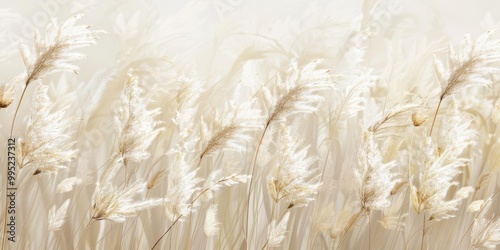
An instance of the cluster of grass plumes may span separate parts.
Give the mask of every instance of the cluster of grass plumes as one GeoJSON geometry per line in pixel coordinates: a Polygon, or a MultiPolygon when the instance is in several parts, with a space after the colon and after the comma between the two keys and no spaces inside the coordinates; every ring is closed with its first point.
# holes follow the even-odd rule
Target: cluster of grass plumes
{"type": "MultiPolygon", "coordinates": [[[[332,17],[338,6],[334,3],[323,10],[314,7],[297,20],[251,25],[235,20],[221,22],[209,47],[192,34],[202,23],[197,18],[208,5],[190,2],[180,13],[169,18],[107,6],[115,18],[107,34],[76,23],[81,15],[60,24],[52,19],[43,36],[36,32],[33,49],[20,45],[25,72],[16,77],[0,81],[0,140],[16,137],[17,180],[17,242],[8,242],[5,226],[1,231],[4,248],[33,249],[40,247],[50,249],[442,249],[493,249],[500,244],[499,187],[500,146],[496,127],[500,117],[499,78],[500,41],[489,30],[476,38],[468,36],[458,45],[436,36],[445,32],[429,32],[427,39],[417,38],[404,30],[406,26],[394,19],[391,27],[372,43],[364,39],[377,5],[365,0],[361,13],[345,17],[332,17]],[[85,46],[90,56],[101,45],[96,35],[121,39],[123,49],[111,55],[113,65],[90,76],[74,74],[78,67],[87,68],[81,48],[85,46]],[[30,107],[29,112],[20,108],[22,103],[30,107]]],[[[9,155],[3,150],[0,161],[7,164],[9,155]]],[[[7,210],[2,210],[2,225],[8,221],[7,210]]],[[[6,177],[2,176],[2,187],[6,187],[6,177]]]]}

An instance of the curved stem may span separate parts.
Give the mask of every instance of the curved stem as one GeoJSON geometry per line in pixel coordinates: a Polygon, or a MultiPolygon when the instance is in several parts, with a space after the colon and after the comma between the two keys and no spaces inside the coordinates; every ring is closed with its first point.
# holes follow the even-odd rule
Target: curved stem
{"type": "Polygon", "coordinates": [[[79,246],[83,239],[84,240],[85,240],[86,234],[88,230],[95,221],[96,220],[91,219],[85,229],[82,236],[81,237],[78,242],[75,249],[78,249],[79,246]]]}
{"type": "Polygon", "coordinates": [[[107,233],[102,236],[104,237],[102,237],[98,240],[97,241],[92,249],[92,250],[96,248],[96,247],[99,243],[99,242],[105,238],[113,229],[113,226],[107,233]]]}
{"type": "Polygon", "coordinates": [[[269,240],[267,240],[261,249],[262,250],[264,250],[268,244],[269,240]]]}
{"type": "MultiPolygon", "coordinates": [[[[461,239],[458,244],[456,248],[456,249],[460,249],[459,248],[466,236],[468,232],[473,226],[474,222],[481,214],[485,208],[487,203],[490,202],[491,202],[491,200],[487,200],[486,202],[479,211],[474,218],[474,220],[469,225],[467,229],[462,236],[461,239]]],[[[492,199],[498,192],[497,190],[489,199],[492,199]]]]}
{"type": "Polygon", "coordinates": [[[441,97],[438,104],[438,105],[435,112],[433,120],[429,134],[430,137],[432,134],[433,129],[437,116],[439,109],[443,99],[441,97]]]}
{"type": "MultiPolygon", "coordinates": [[[[205,189],[198,194],[192,201],[189,205],[188,208],[191,208],[195,203],[203,194],[212,189],[214,186],[219,184],[221,182],[216,182],[216,183],[211,186],[211,187],[205,189]]],[[[172,228],[179,220],[183,215],[182,214],[177,217],[172,224],[166,231],[156,242],[151,249],[151,250],[154,249],[161,240],[172,228]]]]}
{"type": "Polygon", "coordinates": [[[178,216],[177,218],[172,224],[165,232],[156,242],[151,249],[151,250],[155,248],[162,239],[172,228],[178,221],[182,216],[183,215],[178,216]]]}
{"type": "Polygon", "coordinates": [[[27,88],[28,86],[28,84],[26,84],[24,88],[21,96],[19,101],[15,112],[14,115],[12,122],[10,134],[10,137],[8,138],[12,138],[13,130],[13,129],[17,115],[18,112],[24,96],[27,88]]]}
{"type": "Polygon", "coordinates": [[[426,215],[424,212],[423,221],[422,235],[421,242],[421,250],[425,249],[424,248],[424,240],[427,229],[426,231],[426,215]]]}
{"type": "MultiPolygon", "coordinates": [[[[14,116],[12,122],[10,134],[9,138],[14,138],[12,137],[13,133],[13,129],[17,115],[18,112],[24,96],[28,85],[27,83],[24,88],[21,96],[15,111],[14,116]]],[[[5,232],[4,238],[2,241],[2,248],[3,250],[4,241],[6,237],[7,232],[6,228],[4,234],[5,232]]],[[[7,215],[7,202],[6,204],[6,208],[4,216],[6,223],[7,215]]],[[[7,187],[7,183],[6,181],[6,185],[7,187]]]]}
{"type": "Polygon", "coordinates": [[[256,150],[252,169],[252,173],[249,185],[249,189],[247,197],[246,210],[247,208],[246,217],[246,227],[247,225],[246,231],[244,235],[248,243],[249,226],[250,200],[252,189],[253,180],[255,179],[255,172],[256,164],[261,145],[265,136],[268,126],[269,128],[270,123],[268,122],[265,127],[256,150]]]}
{"type": "Polygon", "coordinates": [[[368,250],[372,249],[371,248],[371,237],[370,222],[370,212],[368,212],[367,215],[368,223],[367,228],[368,226],[368,250]]]}
{"type": "MultiPolygon", "coordinates": [[[[419,231],[420,227],[423,227],[423,225],[422,225],[418,227],[415,232],[412,233],[407,240],[407,242],[405,244],[405,249],[409,249],[410,240],[414,237],[413,236],[417,235],[417,234],[419,231]]],[[[416,222],[416,219],[415,220],[416,222]]]]}
{"type": "Polygon", "coordinates": [[[354,219],[353,221],[348,227],[345,231],[341,239],[340,238],[340,242],[337,246],[337,250],[342,245],[344,241],[347,236],[348,233],[354,225],[358,222],[361,217],[362,219],[363,211],[362,209],[361,211],[360,211],[354,215],[354,219]]]}

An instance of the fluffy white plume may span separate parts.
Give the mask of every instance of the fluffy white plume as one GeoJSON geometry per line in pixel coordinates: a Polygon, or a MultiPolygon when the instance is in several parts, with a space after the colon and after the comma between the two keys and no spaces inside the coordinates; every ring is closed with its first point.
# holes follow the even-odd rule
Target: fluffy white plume
{"type": "Polygon", "coordinates": [[[70,177],[65,179],[57,186],[56,193],[63,193],[68,192],[72,190],[74,186],[80,185],[82,183],[82,179],[77,177],[70,177]]]}
{"type": "Polygon", "coordinates": [[[483,206],[483,204],[486,202],[483,200],[477,200],[473,202],[468,206],[468,207],[467,211],[470,212],[476,212],[480,210],[483,206]]]}
{"type": "Polygon", "coordinates": [[[210,201],[213,197],[213,193],[225,186],[229,187],[241,183],[245,183],[252,177],[249,175],[242,175],[234,173],[227,176],[222,176],[224,171],[220,170],[214,170],[205,181],[204,186],[201,192],[201,198],[205,201],[210,201]]]}
{"type": "Polygon", "coordinates": [[[482,217],[474,219],[474,222],[471,234],[472,240],[472,246],[476,248],[495,249],[496,246],[500,244],[500,217],[493,219],[488,220],[482,217]]]}
{"type": "Polygon", "coordinates": [[[185,162],[183,153],[179,153],[176,157],[174,164],[168,168],[167,181],[167,190],[164,204],[166,210],[167,218],[172,221],[176,220],[180,216],[184,216],[189,214],[191,210],[190,200],[193,194],[201,189],[196,185],[202,181],[196,177],[197,170],[191,170],[191,167],[185,162]]]}
{"type": "Polygon", "coordinates": [[[59,209],[57,209],[55,205],[49,210],[48,221],[48,229],[51,231],[55,231],[60,230],[61,226],[64,224],[66,217],[67,212],[69,205],[70,200],[68,199],[63,203],[59,209]]]}
{"type": "Polygon", "coordinates": [[[139,79],[129,71],[128,77],[121,98],[121,103],[120,107],[116,113],[114,119],[118,135],[118,154],[124,161],[125,166],[130,162],[137,162],[149,158],[150,154],[147,150],[160,131],[157,127],[159,123],[155,118],[160,112],[160,109],[154,109],[150,110],[146,107],[151,103],[151,99],[147,96],[142,95],[142,91],[139,86],[139,79]]]}
{"type": "Polygon", "coordinates": [[[286,78],[283,82],[279,76],[278,77],[277,83],[274,87],[273,91],[266,87],[263,89],[267,100],[271,106],[267,119],[267,125],[268,125],[275,121],[284,121],[288,115],[296,114],[297,113],[312,112],[316,111],[316,103],[324,99],[316,93],[329,87],[331,87],[328,82],[330,77],[327,70],[316,69],[320,61],[315,61],[306,65],[302,68],[298,67],[297,63],[292,63],[286,73],[286,78]]]}
{"type": "Polygon", "coordinates": [[[48,95],[46,85],[40,85],[37,90],[31,112],[32,112],[31,118],[28,124],[26,137],[21,144],[22,150],[21,163],[20,168],[28,167],[32,167],[36,169],[34,174],[56,173],[57,171],[66,167],[64,164],[72,160],[76,154],[76,150],[72,149],[75,143],[69,130],[73,122],[65,117],[65,110],[54,110],[55,104],[48,95]]]}
{"type": "Polygon", "coordinates": [[[452,100],[450,109],[444,117],[441,123],[440,129],[441,133],[439,134],[438,141],[438,148],[439,154],[448,151],[447,156],[446,156],[449,161],[453,161],[454,159],[459,158],[460,154],[469,146],[474,143],[474,137],[476,136],[476,132],[470,128],[472,120],[459,110],[458,104],[452,100]]]}
{"type": "Polygon", "coordinates": [[[216,111],[214,119],[210,119],[213,121],[209,126],[202,120],[201,139],[202,137],[200,159],[207,155],[213,154],[222,150],[230,150],[244,152],[246,151],[246,143],[250,138],[248,132],[262,128],[262,121],[260,111],[254,108],[252,108],[253,102],[251,102],[238,107],[236,107],[231,103],[226,104],[222,112],[216,111]]]}
{"type": "Polygon", "coordinates": [[[473,143],[475,132],[469,128],[470,124],[470,120],[464,118],[457,108],[453,103],[452,108],[442,122],[441,132],[437,144],[428,136],[422,146],[423,154],[414,161],[420,165],[421,172],[419,178],[419,188],[413,186],[411,190],[411,199],[413,207],[418,213],[424,210],[430,213],[430,220],[436,220],[447,219],[454,216],[451,212],[456,211],[461,202],[466,197],[475,189],[471,187],[464,187],[457,192],[454,198],[447,200],[448,191],[452,186],[459,185],[453,179],[461,173],[462,167],[469,162],[469,159],[460,156],[464,149],[473,143]]]}
{"type": "Polygon", "coordinates": [[[491,117],[494,123],[498,124],[500,121],[500,96],[496,101],[491,114],[491,117]]]}
{"type": "Polygon", "coordinates": [[[488,40],[492,32],[487,32],[475,40],[471,40],[470,36],[465,36],[458,51],[456,51],[450,46],[447,64],[445,65],[435,57],[436,75],[441,85],[442,91],[440,97],[441,100],[448,96],[456,93],[461,89],[468,85],[474,84],[485,85],[491,82],[487,77],[492,73],[498,72],[497,67],[490,67],[489,64],[500,61],[500,40],[488,40]]]}
{"type": "Polygon", "coordinates": [[[370,127],[367,129],[376,135],[383,135],[382,131],[392,128],[397,127],[414,124],[413,114],[422,112],[427,108],[421,104],[416,102],[406,104],[394,106],[383,118],[377,121],[370,127]]]}
{"type": "Polygon", "coordinates": [[[360,111],[364,109],[365,100],[363,96],[368,89],[373,83],[376,78],[370,74],[371,72],[364,73],[360,72],[359,74],[356,74],[352,77],[348,77],[341,82],[348,84],[345,86],[339,86],[341,87],[338,91],[339,93],[337,97],[333,99],[334,107],[334,115],[335,119],[340,120],[346,120],[356,115],[360,111]]]}
{"type": "Polygon", "coordinates": [[[75,25],[75,22],[82,16],[76,16],[59,25],[55,19],[51,20],[46,29],[46,33],[44,37],[40,36],[38,31],[35,32],[35,41],[32,51],[25,45],[21,43],[20,49],[26,72],[26,85],[42,78],[47,74],[59,71],[74,71],[79,70],[77,66],[72,64],[73,61],[83,59],[84,55],[73,51],[74,49],[88,46],[96,43],[97,35],[102,32],[90,30],[88,25],[75,25]]]}
{"type": "Polygon", "coordinates": [[[391,194],[391,190],[399,180],[395,179],[396,174],[391,172],[395,165],[395,162],[384,163],[380,150],[373,137],[373,133],[367,131],[364,136],[363,141],[358,154],[358,166],[354,169],[355,185],[357,191],[359,204],[361,208],[367,211],[374,210],[381,210],[387,208],[390,204],[389,198],[391,194]]]}
{"type": "Polygon", "coordinates": [[[310,169],[315,159],[311,157],[307,157],[308,151],[307,147],[299,150],[298,146],[301,142],[292,138],[288,130],[288,126],[282,126],[281,133],[281,138],[277,158],[278,158],[272,171],[272,175],[268,178],[268,189],[271,196],[275,202],[283,201],[288,203],[290,207],[297,207],[306,206],[308,202],[314,199],[312,196],[317,193],[321,184],[319,176],[315,175],[316,171],[310,169]]]}
{"type": "Polygon", "coordinates": [[[6,108],[12,103],[14,99],[14,95],[19,82],[26,76],[22,75],[20,76],[15,78],[7,82],[4,82],[0,83],[0,109],[5,108],[6,108]]]}
{"type": "Polygon", "coordinates": [[[281,219],[279,223],[276,222],[276,220],[273,220],[269,226],[268,231],[268,241],[267,246],[270,247],[277,247],[281,246],[282,242],[286,238],[287,226],[290,214],[289,212],[286,212],[282,219],[281,219]]]}
{"type": "Polygon", "coordinates": [[[206,212],[206,214],[204,226],[204,231],[207,236],[213,236],[218,234],[220,230],[220,224],[217,220],[217,204],[213,204],[211,205],[210,205],[206,212]]]}
{"type": "Polygon", "coordinates": [[[146,191],[146,183],[139,181],[127,187],[120,189],[114,186],[109,182],[102,185],[98,183],[93,195],[92,218],[96,220],[108,220],[121,223],[125,221],[127,217],[135,216],[139,211],[163,204],[163,199],[151,199],[140,201],[134,201],[134,196],[142,193],[146,191]]]}

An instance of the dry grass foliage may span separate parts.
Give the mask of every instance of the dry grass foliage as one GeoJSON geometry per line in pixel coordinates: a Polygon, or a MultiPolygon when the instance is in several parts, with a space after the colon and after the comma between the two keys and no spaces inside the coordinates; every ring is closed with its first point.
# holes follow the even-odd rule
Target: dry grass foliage
{"type": "MultiPolygon", "coordinates": [[[[192,21],[208,6],[191,2],[179,14],[164,20],[155,15],[117,14],[114,29],[106,33],[78,23],[81,16],[75,16],[60,24],[53,18],[43,32],[36,31],[32,48],[20,43],[20,53],[25,71],[0,83],[1,142],[5,144],[9,136],[17,138],[17,242],[7,242],[5,226],[0,231],[5,249],[271,249],[494,249],[500,244],[499,189],[500,150],[497,125],[500,115],[499,80],[500,41],[489,31],[476,38],[467,35],[461,44],[451,44],[445,53],[447,42],[434,32],[425,39],[411,35],[395,17],[390,23],[392,31],[370,38],[378,43],[362,39],[378,5],[365,1],[361,18],[343,18],[314,7],[296,21],[258,24],[258,28],[234,20],[221,22],[209,46],[196,43],[200,38],[192,34],[201,23],[192,21]],[[123,41],[123,50],[118,51],[113,66],[92,76],[75,74],[85,52],[89,54],[98,42],[97,37],[110,35],[123,41]]],[[[7,150],[3,150],[0,158],[3,166],[7,163],[7,150]]],[[[2,213],[2,226],[8,216],[2,213]]]]}

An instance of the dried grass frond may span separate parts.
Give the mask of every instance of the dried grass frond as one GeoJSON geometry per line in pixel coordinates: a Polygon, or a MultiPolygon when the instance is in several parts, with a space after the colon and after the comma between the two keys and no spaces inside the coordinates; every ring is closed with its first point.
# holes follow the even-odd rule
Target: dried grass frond
{"type": "Polygon", "coordinates": [[[92,219],[99,220],[109,220],[115,222],[121,223],[125,221],[127,217],[135,216],[139,211],[151,208],[162,204],[163,199],[149,199],[142,201],[132,201],[135,195],[143,193],[146,189],[146,183],[139,181],[138,181],[122,190],[120,190],[109,182],[102,185],[98,182],[92,198],[92,219]]]}
{"type": "Polygon", "coordinates": [[[201,189],[196,185],[202,181],[200,178],[196,178],[197,170],[191,170],[192,168],[185,162],[183,153],[178,153],[173,165],[168,168],[167,181],[167,190],[164,205],[168,220],[175,221],[180,216],[184,216],[189,214],[191,210],[190,199],[194,193],[201,189]]]}
{"type": "Polygon", "coordinates": [[[383,161],[385,162],[389,162],[395,160],[400,153],[400,148],[404,141],[403,139],[396,137],[388,137],[383,143],[380,150],[383,157],[383,161]]]}
{"type": "Polygon", "coordinates": [[[415,162],[420,165],[419,187],[412,186],[411,193],[411,198],[412,204],[417,213],[425,210],[430,213],[430,219],[436,220],[447,219],[455,216],[450,213],[457,210],[462,200],[466,198],[474,189],[473,187],[464,187],[457,192],[454,198],[446,200],[448,189],[459,184],[453,179],[462,172],[461,169],[471,161],[460,156],[465,149],[470,145],[474,143],[475,131],[470,128],[471,121],[465,117],[459,110],[456,104],[452,102],[452,107],[444,118],[441,127],[437,143],[430,137],[426,137],[422,147],[423,153],[415,162]]]}
{"type": "Polygon", "coordinates": [[[331,87],[329,80],[330,80],[329,70],[316,69],[320,62],[321,61],[315,61],[306,65],[302,68],[299,68],[296,62],[292,63],[286,73],[286,78],[283,82],[278,75],[278,81],[273,90],[266,87],[263,89],[267,101],[271,104],[266,123],[268,125],[276,121],[285,121],[287,116],[298,113],[305,113],[314,112],[316,109],[315,104],[324,99],[316,93],[319,91],[331,87]]]}
{"type": "Polygon", "coordinates": [[[117,155],[113,155],[111,158],[111,163],[106,165],[103,172],[100,177],[98,183],[103,183],[112,182],[113,178],[115,177],[119,170],[125,167],[124,164],[124,159],[120,157],[117,155]]]}
{"type": "Polygon", "coordinates": [[[474,220],[471,235],[472,241],[472,247],[476,248],[485,249],[495,249],[500,243],[500,216],[495,219],[486,219],[483,217],[479,217],[474,220]]]}
{"type": "Polygon", "coordinates": [[[377,136],[384,130],[396,127],[404,126],[408,126],[414,123],[413,119],[414,113],[422,113],[428,108],[421,103],[418,102],[408,103],[409,104],[398,105],[394,106],[383,118],[377,121],[371,126],[367,129],[372,133],[377,136]]]}
{"type": "Polygon", "coordinates": [[[437,140],[438,144],[438,148],[439,152],[449,151],[447,157],[451,160],[458,158],[463,151],[468,147],[473,144],[476,134],[474,130],[470,128],[472,121],[471,117],[467,117],[465,113],[459,109],[458,104],[454,100],[451,102],[451,106],[446,115],[443,119],[441,123],[440,129],[440,133],[437,140]]]}
{"type": "Polygon", "coordinates": [[[159,184],[161,179],[165,176],[166,176],[166,170],[161,170],[159,171],[158,171],[151,177],[147,183],[147,186],[148,190],[152,190],[151,189],[159,184]]]}
{"type": "Polygon", "coordinates": [[[133,71],[129,71],[127,80],[121,96],[121,103],[120,108],[116,111],[114,119],[118,135],[118,141],[117,150],[119,157],[123,158],[125,167],[130,162],[137,162],[149,158],[150,154],[148,148],[158,135],[161,129],[157,128],[160,123],[155,120],[156,116],[160,113],[160,109],[151,109],[146,108],[153,102],[146,96],[142,95],[143,92],[139,86],[139,79],[133,75],[133,71]]]}
{"type": "Polygon", "coordinates": [[[233,173],[227,176],[223,176],[223,171],[219,169],[214,171],[213,171],[205,181],[203,188],[198,195],[205,201],[210,201],[213,197],[213,193],[225,186],[228,187],[241,183],[245,183],[252,177],[249,175],[245,175],[233,173]]]}
{"type": "Polygon", "coordinates": [[[411,199],[412,205],[416,212],[427,211],[430,213],[430,219],[437,221],[454,217],[451,213],[457,209],[463,199],[468,197],[468,193],[473,191],[473,187],[465,187],[458,191],[453,199],[447,201],[448,189],[459,184],[453,180],[457,175],[461,173],[461,169],[468,161],[468,159],[462,158],[449,158],[453,151],[448,150],[440,154],[436,144],[428,136],[422,148],[426,150],[424,155],[419,162],[422,171],[419,177],[419,187],[412,186],[411,191],[411,199]]]}
{"type": "Polygon", "coordinates": [[[409,184],[407,179],[399,179],[397,183],[395,184],[390,193],[391,195],[395,195],[399,193],[401,191],[408,187],[409,184]]]}
{"type": "Polygon", "coordinates": [[[492,32],[488,32],[473,40],[469,36],[465,36],[461,44],[461,47],[457,52],[450,46],[448,58],[446,65],[435,57],[435,68],[437,77],[441,85],[442,91],[441,90],[440,100],[456,93],[463,88],[471,84],[482,85],[490,84],[490,80],[486,77],[493,73],[498,72],[497,67],[488,67],[489,64],[500,61],[500,40],[488,40],[492,32]]]}
{"type": "Polygon", "coordinates": [[[192,133],[197,124],[197,123],[192,122],[199,119],[197,116],[198,108],[199,103],[201,94],[205,91],[204,86],[205,83],[200,80],[196,78],[189,78],[185,76],[181,76],[176,79],[179,84],[179,88],[175,94],[175,100],[179,103],[179,107],[176,111],[176,115],[172,118],[172,122],[179,128],[180,137],[182,138],[187,137],[186,134],[192,133]]]}
{"type": "Polygon", "coordinates": [[[39,174],[54,173],[61,169],[66,168],[64,164],[71,161],[75,156],[77,151],[72,148],[75,143],[69,130],[74,122],[65,117],[65,110],[54,110],[55,103],[48,95],[46,85],[40,85],[37,90],[35,95],[31,118],[28,124],[26,138],[21,142],[22,152],[22,158],[20,168],[29,167],[35,168],[35,175],[39,174]]]}
{"type": "Polygon", "coordinates": [[[184,76],[186,75],[182,75],[177,78],[177,82],[179,83],[179,88],[176,94],[175,99],[179,104],[184,105],[188,107],[194,107],[200,96],[204,91],[203,82],[196,78],[190,77],[184,76]]]}
{"type": "Polygon", "coordinates": [[[19,85],[19,83],[26,77],[23,75],[19,75],[21,76],[16,77],[9,81],[0,83],[0,109],[5,108],[7,108],[12,103],[14,99],[14,95],[16,90],[19,85]]]}
{"type": "Polygon", "coordinates": [[[477,200],[473,202],[468,206],[467,212],[476,212],[482,209],[485,202],[484,200],[477,200]]]}
{"type": "Polygon", "coordinates": [[[367,72],[355,72],[353,77],[348,77],[344,80],[349,84],[346,87],[342,86],[339,90],[339,96],[333,99],[334,105],[334,109],[335,119],[342,121],[342,120],[346,120],[356,115],[357,113],[365,108],[365,99],[363,96],[364,93],[368,91],[369,87],[373,85],[374,82],[377,78],[369,71],[367,72]]]}
{"type": "Polygon", "coordinates": [[[294,139],[290,134],[287,126],[282,126],[281,131],[281,137],[278,152],[277,161],[271,175],[268,179],[268,190],[271,196],[276,203],[282,200],[288,204],[289,208],[306,206],[311,201],[315,199],[311,197],[317,193],[321,185],[320,179],[315,170],[309,170],[315,161],[313,157],[307,157],[308,151],[307,147],[300,149],[297,147],[302,143],[294,139]]]}
{"type": "Polygon", "coordinates": [[[500,122],[500,96],[496,101],[494,105],[493,109],[491,113],[491,117],[494,123],[497,124],[500,122]]]}
{"type": "Polygon", "coordinates": [[[383,158],[377,144],[374,140],[374,134],[368,131],[365,134],[362,144],[358,154],[358,166],[354,170],[354,175],[355,187],[357,191],[359,204],[363,210],[367,211],[376,210],[381,210],[387,208],[390,204],[391,191],[398,182],[399,181],[395,178],[396,174],[391,171],[396,166],[395,162],[384,163],[383,158]]]}
{"type": "Polygon", "coordinates": [[[487,181],[489,180],[491,176],[491,172],[486,172],[481,174],[476,182],[475,189],[476,191],[482,188],[487,181]]]}
{"type": "Polygon", "coordinates": [[[216,111],[215,117],[210,125],[207,125],[202,118],[201,140],[202,138],[201,147],[200,159],[205,156],[214,154],[222,150],[230,150],[234,151],[245,152],[247,141],[251,138],[248,133],[262,128],[263,125],[259,109],[252,108],[253,102],[250,102],[237,108],[232,102],[224,105],[222,112],[216,111]]]}
{"type": "Polygon", "coordinates": [[[500,40],[488,40],[492,32],[487,32],[474,41],[467,34],[462,42],[460,51],[456,52],[450,46],[448,60],[446,66],[435,57],[435,70],[442,89],[439,101],[434,116],[429,135],[433,134],[432,133],[439,109],[443,100],[448,96],[453,95],[467,86],[472,85],[487,85],[492,81],[488,78],[491,74],[499,72],[498,68],[489,66],[489,64],[500,61],[500,40]]]}
{"type": "Polygon", "coordinates": [[[204,226],[204,231],[207,236],[213,236],[219,234],[220,228],[220,222],[217,221],[217,213],[218,207],[217,209],[217,204],[214,204],[210,205],[206,212],[206,214],[204,226]]]}
{"type": "Polygon", "coordinates": [[[283,217],[278,224],[276,220],[273,220],[269,226],[268,231],[268,239],[267,246],[270,247],[280,247],[284,239],[286,238],[287,226],[290,214],[290,212],[286,212],[283,217]]]}
{"type": "Polygon", "coordinates": [[[69,177],[60,182],[61,183],[57,186],[56,193],[63,193],[70,192],[74,187],[75,186],[82,184],[83,180],[81,178],[77,177],[69,177]]]}
{"type": "Polygon", "coordinates": [[[73,61],[83,59],[85,55],[71,51],[75,49],[88,46],[95,44],[98,35],[103,32],[90,30],[88,25],[75,25],[75,22],[82,16],[75,16],[59,26],[56,19],[52,19],[47,26],[44,38],[36,30],[34,45],[31,51],[26,45],[20,43],[20,49],[26,72],[26,78],[25,83],[27,85],[34,81],[41,79],[48,74],[59,71],[72,71],[76,72],[79,68],[75,65],[71,64],[73,61]]]}
{"type": "Polygon", "coordinates": [[[55,231],[60,230],[65,221],[67,212],[69,205],[70,200],[68,199],[63,203],[59,209],[57,209],[55,205],[49,210],[48,219],[48,229],[51,231],[55,231]]]}

